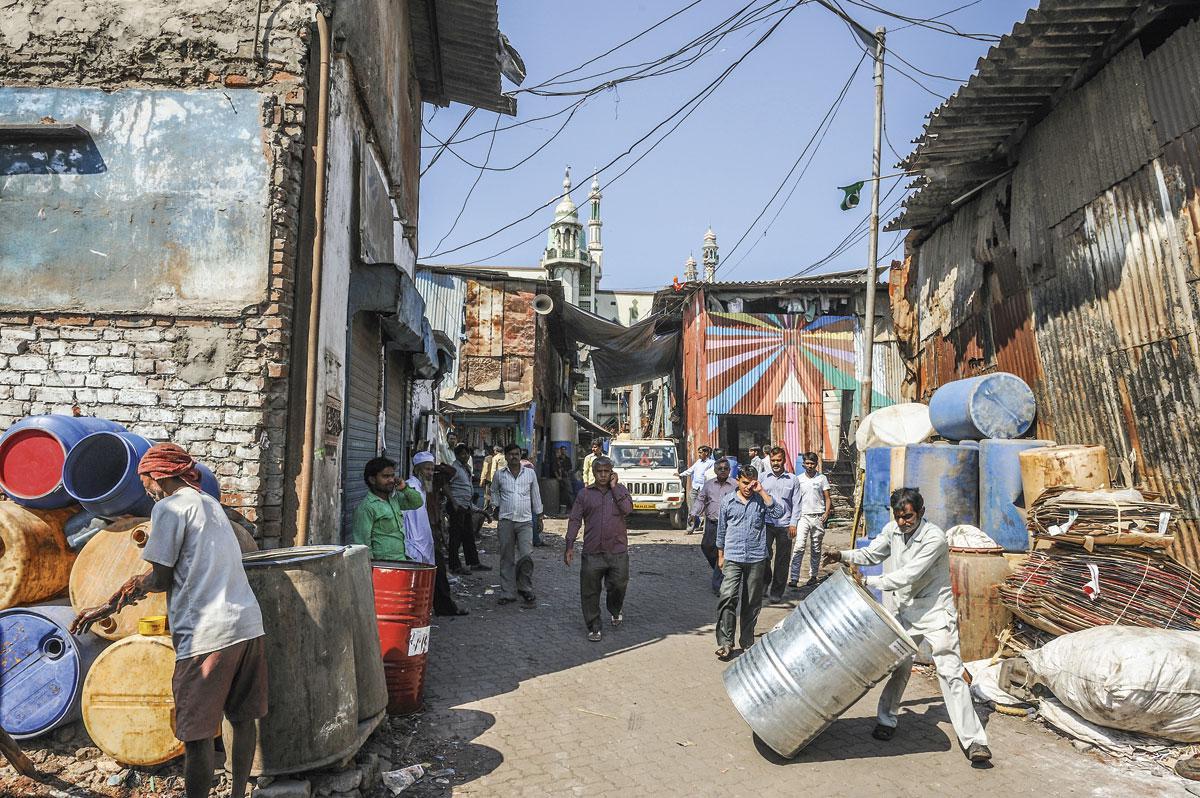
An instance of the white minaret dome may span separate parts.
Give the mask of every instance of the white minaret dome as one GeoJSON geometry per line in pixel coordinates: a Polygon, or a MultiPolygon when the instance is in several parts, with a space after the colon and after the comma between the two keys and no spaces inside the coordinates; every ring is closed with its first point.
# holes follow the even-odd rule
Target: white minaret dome
{"type": "Polygon", "coordinates": [[[703,239],[707,242],[716,242],[716,235],[710,226],[706,232],[703,239]]]}
{"type": "Polygon", "coordinates": [[[566,221],[577,222],[578,218],[577,207],[571,198],[570,193],[572,186],[570,176],[570,168],[566,167],[563,183],[563,198],[555,210],[555,222],[566,221]]]}
{"type": "Polygon", "coordinates": [[[685,282],[693,282],[697,280],[697,263],[695,258],[690,254],[685,263],[685,282]]]}

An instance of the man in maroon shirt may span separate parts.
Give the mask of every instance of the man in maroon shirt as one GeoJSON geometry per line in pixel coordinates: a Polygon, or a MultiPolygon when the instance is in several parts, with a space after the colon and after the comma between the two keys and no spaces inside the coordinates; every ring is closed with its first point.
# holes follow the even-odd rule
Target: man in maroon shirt
{"type": "Polygon", "coordinates": [[[581,604],[590,642],[601,641],[600,595],[602,582],[606,593],[606,603],[614,628],[622,623],[622,610],[629,574],[626,518],[633,510],[633,502],[628,490],[619,483],[610,458],[598,456],[592,463],[593,483],[584,488],[575,499],[569,518],[564,559],[567,566],[573,563],[575,542],[582,524],[584,533],[580,580],[581,604]]]}

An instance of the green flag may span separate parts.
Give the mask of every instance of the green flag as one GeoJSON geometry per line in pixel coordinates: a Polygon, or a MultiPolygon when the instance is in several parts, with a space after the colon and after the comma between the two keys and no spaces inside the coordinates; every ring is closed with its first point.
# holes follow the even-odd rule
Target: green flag
{"type": "Polygon", "coordinates": [[[844,211],[857,207],[860,201],[860,193],[866,181],[860,181],[846,186],[838,187],[844,193],[844,197],[839,207],[844,211]]]}

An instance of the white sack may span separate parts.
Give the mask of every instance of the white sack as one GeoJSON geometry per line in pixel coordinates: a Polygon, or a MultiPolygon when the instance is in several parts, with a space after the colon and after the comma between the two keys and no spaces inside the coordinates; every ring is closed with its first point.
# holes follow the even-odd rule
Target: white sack
{"type": "Polygon", "coordinates": [[[994,663],[989,659],[982,659],[963,664],[972,677],[970,688],[973,698],[980,703],[991,703],[1004,706],[1023,706],[1027,703],[1004,691],[999,684],[1000,669],[1004,660],[998,660],[994,663]]]}
{"type": "Polygon", "coordinates": [[[1066,706],[1088,720],[1103,726],[1185,742],[1200,742],[1200,633],[1124,626],[1102,626],[1060,636],[1039,649],[1024,654],[1040,681],[1066,706]]]}
{"type": "Polygon", "coordinates": [[[1000,548],[994,539],[977,527],[965,524],[952,526],[945,531],[948,544],[951,548],[992,550],[1000,548]]]}
{"type": "Polygon", "coordinates": [[[864,453],[869,448],[884,446],[899,446],[920,443],[932,436],[934,431],[930,418],[928,406],[917,403],[901,403],[879,409],[864,417],[855,434],[856,445],[859,452],[864,453]]]}

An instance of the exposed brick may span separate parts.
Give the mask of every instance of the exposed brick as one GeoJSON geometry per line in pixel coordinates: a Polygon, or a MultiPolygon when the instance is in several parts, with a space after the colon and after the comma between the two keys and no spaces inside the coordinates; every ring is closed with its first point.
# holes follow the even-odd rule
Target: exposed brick
{"type": "Polygon", "coordinates": [[[156,392],[144,390],[139,390],[126,388],[119,391],[117,400],[121,403],[138,406],[153,406],[160,404],[160,397],[156,392]]]}
{"type": "Polygon", "coordinates": [[[56,371],[85,373],[92,370],[92,362],[90,358],[69,356],[60,356],[53,359],[53,367],[56,371]]]}
{"type": "Polygon", "coordinates": [[[249,411],[226,411],[224,418],[225,423],[232,426],[259,426],[262,422],[262,414],[257,412],[249,411]]]}
{"type": "Polygon", "coordinates": [[[46,358],[32,355],[19,355],[10,358],[9,364],[9,368],[16,371],[33,371],[40,372],[44,371],[48,368],[49,364],[46,358]]]}
{"type": "Polygon", "coordinates": [[[119,373],[132,373],[134,370],[134,359],[126,357],[97,357],[95,360],[95,369],[101,372],[114,374],[119,373]]]}

